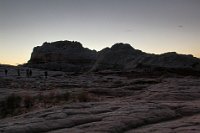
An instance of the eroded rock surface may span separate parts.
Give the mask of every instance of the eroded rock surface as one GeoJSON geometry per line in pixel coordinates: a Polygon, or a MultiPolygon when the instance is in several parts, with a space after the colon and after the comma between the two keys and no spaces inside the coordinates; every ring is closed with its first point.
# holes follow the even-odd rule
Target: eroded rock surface
{"type": "Polygon", "coordinates": [[[15,68],[9,68],[9,75],[5,77],[2,68],[0,71],[0,90],[1,102],[8,95],[15,93],[19,95],[24,96],[23,94],[29,95],[35,99],[37,103],[34,103],[32,107],[26,110],[22,105],[23,111],[16,115],[8,115],[0,120],[0,133],[40,133],[44,132],[53,133],[64,133],[68,132],[73,133],[151,133],[159,132],[170,133],[179,132],[198,133],[200,129],[200,78],[191,75],[189,76],[183,76],[174,74],[125,72],[119,72],[109,71],[94,73],[70,73],[50,71],[47,80],[45,78],[42,70],[36,69],[32,69],[33,73],[33,77],[27,78],[25,75],[25,67],[20,77],[16,76],[15,68]],[[67,91],[70,95],[68,99],[60,99],[60,101],[53,101],[55,93],[57,95],[65,94],[67,91]],[[78,94],[84,91],[85,98],[81,99],[78,94]],[[41,95],[50,101],[38,100],[41,95]]]}

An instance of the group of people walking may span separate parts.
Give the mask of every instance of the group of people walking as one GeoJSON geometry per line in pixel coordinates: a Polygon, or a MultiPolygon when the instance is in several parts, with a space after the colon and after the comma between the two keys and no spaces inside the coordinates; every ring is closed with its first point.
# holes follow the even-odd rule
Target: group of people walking
{"type": "MultiPolygon", "coordinates": [[[[26,69],[26,77],[28,78],[32,77],[32,70],[30,69],[26,69]]],[[[17,76],[21,76],[21,71],[18,67],[16,70],[17,72],[17,76]]],[[[5,72],[5,76],[8,76],[8,70],[6,67],[4,71],[5,72]]],[[[48,71],[44,71],[44,75],[46,79],[48,75],[48,71]]]]}

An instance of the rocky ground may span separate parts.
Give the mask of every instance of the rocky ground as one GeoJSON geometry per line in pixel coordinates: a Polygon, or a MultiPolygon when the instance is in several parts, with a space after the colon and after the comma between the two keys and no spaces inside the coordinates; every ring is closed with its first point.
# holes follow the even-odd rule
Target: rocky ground
{"type": "Polygon", "coordinates": [[[141,72],[117,72],[107,71],[95,73],[68,73],[56,71],[49,71],[47,79],[44,76],[44,70],[32,69],[33,73],[32,77],[26,78],[26,68],[21,68],[21,75],[17,76],[16,68],[12,67],[8,68],[8,75],[4,76],[4,67],[0,67],[0,99],[1,103],[0,110],[0,133],[38,133],[42,132],[57,133],[134,133],[177,133],[200,133],[200,77],[190,76],[192,75],[184,76],[168,73],[163,74],[156,72],[147,73],[141,72]]]}

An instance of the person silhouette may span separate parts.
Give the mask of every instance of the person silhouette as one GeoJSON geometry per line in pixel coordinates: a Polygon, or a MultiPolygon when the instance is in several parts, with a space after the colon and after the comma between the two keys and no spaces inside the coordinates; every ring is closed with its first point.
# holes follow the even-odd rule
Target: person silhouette
{"type": "Polygon", "coordinates": [[[8,72],[7,68],[6,70],[5,68],[5,76],[7,76],[8,72]]]}
{"type": "Polygon", "coordinates": [[[32,75],[32,70],[30,68],[29,73],[30,78],[32,75]]]}
{"type": "Polygon", "coordinates": [[[20,76],[20,69],[18,67],[17,71],[17,75],[20,76]]]}

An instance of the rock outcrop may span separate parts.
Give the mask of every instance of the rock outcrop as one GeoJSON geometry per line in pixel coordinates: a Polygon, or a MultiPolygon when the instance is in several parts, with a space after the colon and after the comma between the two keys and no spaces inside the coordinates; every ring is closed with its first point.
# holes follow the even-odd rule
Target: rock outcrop
{"type": "Polygon", "coordinates": [[[192,56],[193,55],[188,55],[178,54],[175,52],[168,52],[170,53],[166,53],[158,55],[149,54],[145,54],[142,56],[138,57],[134,60],[133,60],[126,65],[126,69],[131,69],[135,67],[138,68],[148,68],[148,67],[152,69],[162,68],[163,69],[172,69],[177,70],[175,69],[184,70],[199,71],[200,69],[200,59],[197,58],[192,56]]]}
{"type": "Polygon", "coordinates": [[[92,69],[93,70],[103,70],[107,69],[118,70],[124,70],[126,71],[140,68],[141,69],[148,69],[146,68],[153,69],[161,68],[166,69],[183,69],[196,70],[200,70],[200,59],[196,58],[191,55],[186,55],[178,54],[174,52],[165,53],[160,55],[151,54],[145,53],[139,50],[135,49],[128,44],[119,43],[114,45],[110,48],[106,48],[97,53],[99,54],[98,55],[97,60],[94,65],[92,69]]]}
{"type": "Polygon", "coordinates": [[[98,52],[98,56],[97,60],[94,65],[92,69],[93,70],[103,70],[107,69],[122,70],[126,67],[127,63],[133,61],[134,59],[144,55],[146,54],[142,52],[142,51],[134,49],[130,44],[117,43],[110,48],[106,48],[98,52]]]}
{"type": "Polygon", "coordinates": [[[28,63],[28,66],[39,68],[54,70],[69,71],[88,71],[92,66],[96,60],[96,57],[97,53],[95,50],[91,50],[86,48],[83,48],[82,44],[78,42],[63,41],[59,41],[57,42],[49,43],[45,42],[42,46],[39,46],[34,48],[32,53],[31,58],[28,63]]]}
{"type": "Polygon", "coordinates": [[[196,58],[191,55],[184,55],[178,54],[174,52],[166,53],[160,55],[150,54],[141,51],[133,48],[130,44],[117,43],[110,48],[105,48],[98,52],[85,48],[79,42],[61,41],[50,43],[45,43],[41,46],[35,47],[31,56],[31,58],[27,64],[28,66],[36,68],[40,68],[53,70],[70,71],[77,71],[75,72],[84,71],[92,71],[109,70],[107,69],[114,70],[120,70],[125,71],[137,69],[155,69],[159,68],[164,69],[169,69],[194,70],[200,71],[200,59],[196,58]]]}

